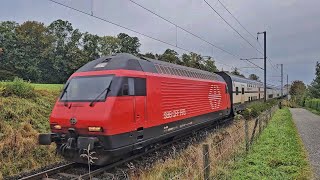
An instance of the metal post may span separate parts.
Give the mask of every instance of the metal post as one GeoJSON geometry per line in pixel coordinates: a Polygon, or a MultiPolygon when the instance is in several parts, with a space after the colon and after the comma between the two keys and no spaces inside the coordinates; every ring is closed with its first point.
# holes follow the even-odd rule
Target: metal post
{"type": "Polygon", "coordinates": [[[265,103],[267,99],[266,95],[267,97],[267,93],[266,90],[267,92],[266,81],[267,83],[266,76],[267,71],[266,64],[266,57],[267,59],[266,54],[266,31],[262,32],[264,33],[264,101],[265,103]]]}
{"type": "Polygon", "coordinates": [[[248,125],[248,121],[249,120],[245,119],[245,138],[246,148],[246,152],[250,151],[249,150],[249,136],[248,125]]]}
{"type": "Polygon", "coordinates": [[[283,64],[281,64],[281,97],[283,97],[283,64]]]}
{"type": "Polygon", "coordinates": [[[209,157],[209,145],[207,144],[203,144],[203,161],[204,165],[203,163],[204,169],[204,180],[208,180],[209,178],[210,173],[210,169],[209,164],[210,166],[209,157]]]}
{"type": "Polygon", "coordinates": [[[288,73],[287,75],[287,98],[289,101],[289,90],[288,77],[288,73]]]}

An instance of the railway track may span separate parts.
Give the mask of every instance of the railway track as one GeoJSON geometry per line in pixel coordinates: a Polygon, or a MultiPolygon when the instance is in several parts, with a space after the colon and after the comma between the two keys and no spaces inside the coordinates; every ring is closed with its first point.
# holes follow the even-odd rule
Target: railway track
{"type": "Polygon", "coordinates": [[[215,122],[209,126],[197,129],[194,133],[190,133],[168,142],[142,153],[136,154],[127,158],[105,166],[101,167],[92,166],[90,174],[89,174],[87,165],[75,163],[70,163],[49,169],[42,172],[39,172],[35,174],[26,176],[18,179],[23,180],[31,180],[48,179],[52,180],[63,179],[77,180],[82,179],[90,179],[90,177],[94,177],[99,175],[107,171],[124,164],[133,160],[160,149],[168,146],[172,144],[180,141],[194,135],[195,133],[199,133],[202,131],[209,131],[221,125],[227,125],[232,122],[233,118],[227,118],[223,120],[215,122]]]}

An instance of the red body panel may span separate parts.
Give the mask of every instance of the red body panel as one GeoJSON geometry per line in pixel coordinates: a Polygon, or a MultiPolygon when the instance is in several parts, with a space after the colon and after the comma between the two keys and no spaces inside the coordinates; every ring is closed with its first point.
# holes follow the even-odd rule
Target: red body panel
{"type": "Polygon", "coordinates": [[[230,99],[228,93],[226,93],[226,83],[222,82],[167,75],[152,73],[145,73],[141,71],[119,70],[109,70],[107,71],[98,71],[75,73],[69,78],[77,76],[88,76],[108,74],[113,74],[117,76],[139,77],[147,79],[147,96],[133,96],[107,97],[106,102],[98,102],[92,107],[89,106],[89,102],[68,102],[68,107],[65,107],[63,102],[57,101],[50,117],[50,124],[58,124],[62,126],[63,130],[52,130],[53,132],[66,131],[68,127],[73,127],[83,134],[96,134],[111,135],[134,131],[141,127],[146,128],[155,126],[192,117],[230,108],[230,99]],[[88,126],[102,126],[105,131],[96,133],[89,133],[87,130],[88,126]],[[76,118],[78,121],[76,125],[70,126],[70,118],[76,118]]]}

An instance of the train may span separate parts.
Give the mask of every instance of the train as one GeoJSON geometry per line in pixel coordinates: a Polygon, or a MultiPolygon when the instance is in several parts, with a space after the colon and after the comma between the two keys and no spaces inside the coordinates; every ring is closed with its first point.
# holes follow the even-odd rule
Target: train
{"type": "MultiPolygon", "coordinates": [[[[94,165],[105,165],[138,152],[145,151],[184,135],[220,120],[227,118],[244,109],[249,102],[257,101],[264,98],[262,83],[234,75],[227,72],[220,72],[214,73],[144,57],[138,57],[125,53],[120,53],[109,56],[105,56],[87,63],[70,76],[54,106],[49,119],[51,133],[39,134],[39,145],[45,145],[56,144],[57,152],[67,160],[79,163],[88,163],[86,159],[79,156],[89,150],[95,153],[94,165]]],[[[281,98],[280,89],[273,87],[267,87],[267,99],[281,98]]],[[[283,96],[288,93],[284,91],[283,96]]]]}

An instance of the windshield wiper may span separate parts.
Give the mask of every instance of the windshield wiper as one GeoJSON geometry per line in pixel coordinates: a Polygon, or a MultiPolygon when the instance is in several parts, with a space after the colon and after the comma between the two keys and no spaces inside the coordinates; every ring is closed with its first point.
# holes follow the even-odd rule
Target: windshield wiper
{"type": "Polygon", "coordinates": [[[106,91],[107,91],[105,97],[107,97],[108,93],[111,91],[110,86],[111,88],[112,81],[111,81],[108,87],[103,90],[95,99],[90,102],[89,106],[92,107],[93,107],[95,102],[97,102],[98,98],[106,91]]]}
{"type": "Polygon", "coordinates": [[[61,93],[61,98],[65,95],[66,95],[64,103],[65,108],[66,107],[68,107],[68,100],[67,93],[68,95],[67,90],[67,89],[70,83],[68,83],[64,89],[62,95],[61,93]]]}

